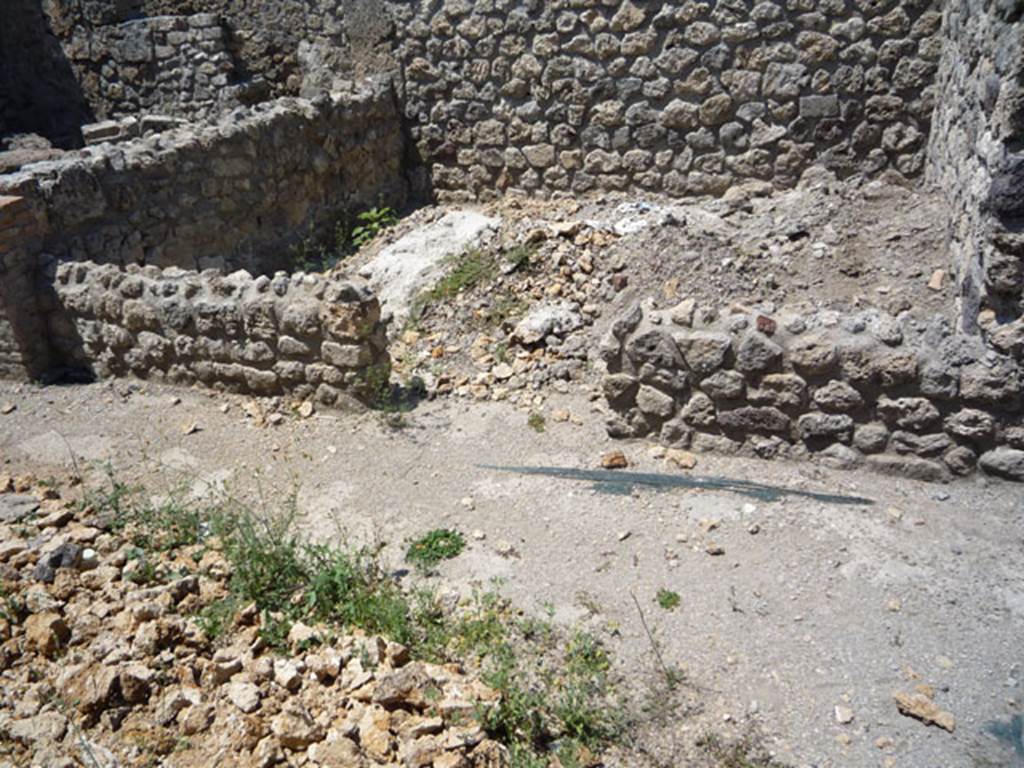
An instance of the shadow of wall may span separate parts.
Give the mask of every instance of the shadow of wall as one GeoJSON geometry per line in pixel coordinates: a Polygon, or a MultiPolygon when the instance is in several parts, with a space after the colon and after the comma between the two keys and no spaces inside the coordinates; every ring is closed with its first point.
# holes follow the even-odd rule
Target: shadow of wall
{"type": "Polygon", "coordinates": [[[83,144],[79,127],[95,119],[70,65],[42,10],[40,0],[4,0],[0,30],[0,138],[19,133],[35,133],[43,136],[56,146],[67,149],[79,147],[83,144]]]}

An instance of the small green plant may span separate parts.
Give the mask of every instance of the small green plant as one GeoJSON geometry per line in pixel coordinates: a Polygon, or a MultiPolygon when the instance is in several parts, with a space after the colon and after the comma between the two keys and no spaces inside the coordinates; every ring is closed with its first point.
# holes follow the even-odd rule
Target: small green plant
{"type": "Polygon", "coordinates": [[[663,588],[658,590],[656,597],[656,601],[661,608],[667,611],[674,611],[681,603],[681,599],[678,593],[663,588]]]}
{"type": "Polygon", "coordinates": [[[465,547],[465,539],[458,531],[450,529],[434,529],[411,544],[406,554],[406,559],[410,562],[425,568],[430,568],[435,566],[443,560],[450,559],[458,556],[465,547]]]}
{"type": "Polygon", "coordinates": [[[545,432],[546,426],[546,422],[545,418],[542,414],[535,412],[531,412],[527,420],[528,427],[539,434],[545,432]]]}
{"type": "Polygon", "coordinates": [[[419,294],[413,302],[411,313],[413,319],[419,319],[429,306],[438,302],[448,300],[483,283],[494,279],[499,273],[499,265],[493,254],[477,249],[471,249],[459,255],[445,259],[450,268],[447,274],[431,288],[419,294]]]}
{"type": "Polygon", "coordinates": [[[394,210],[386,206],[381,207],[374,207],[357,215],[357,219],[360,223],[353,228],[351,234],[351,239],[354,246],[358,249],[372,240],[383,230],[397,223],[398,219],[394,210]]]}

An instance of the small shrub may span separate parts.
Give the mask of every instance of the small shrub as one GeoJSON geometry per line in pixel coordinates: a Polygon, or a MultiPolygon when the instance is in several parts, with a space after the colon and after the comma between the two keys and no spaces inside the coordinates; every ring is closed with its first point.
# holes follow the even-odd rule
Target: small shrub
{"type": "Polygon", "coordinates": [[[528,425],[534,432],[541,433],[545,432],[546,426],[546,422],[545,417],[541,414],[533,411],[529,416],[527,422],[528,425]]]}
{"type": "Polygon", "coordinates": [[[451,559],[459,555],[465,547],[465,540],[460,532],[449,529],[434,529],[418,540],[413,542],[407,551],[406,558],[411,563],[427,568],[435,566],[443,560],[451,559]]]}
{"type": "Polygon", "coordinates": [[[351,240],[354,247],[359,248],[371,241],[383,230],[397,223],[398,217],[392,208],[385,206],[381,207],[375,207],[357,215],[357,219],[360,223],[351,230],[351,240]]]}
{"type": "Polygon", "coordinates": [[[678,593],[663,588],[658,590],[656,597],[656,601],[661,608],[667,611],[674,611],[681,603],[681,599],[678,593]]]}

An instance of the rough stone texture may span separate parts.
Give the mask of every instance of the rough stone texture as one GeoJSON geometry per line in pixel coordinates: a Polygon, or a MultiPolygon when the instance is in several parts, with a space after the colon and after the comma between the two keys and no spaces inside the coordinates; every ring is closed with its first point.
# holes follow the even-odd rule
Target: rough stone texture
{"type": "MultiPolygon", "coordinates": [[[[1024,314],[1024,153],[1020,144],[1024,131],[1024,7],[1018,2],[984,2],[978,0],[945,3],[943,23],[945,46],[938,77],[939,92],[944,95],[937,102],[929,150],[928,177],[939,185],[950,204],[950,233],[962,328],[968,333],[977,333],[979,321],[990,336],[998,338],[1000,326],[1008,326],[1024,314]],[[984,317],[984,310],[991,310],[993,316],[984,317]]],[[[1015,354],[1024,359],[1024,350],[1018,343],[1015,354]]],[[[1019,328],[1015,331],[1019,342],[1024,336],[1019,328]]]]}
{"type": "Polygon", "coordinates": [[[33,378],[66,359],[54,353],[41,326],[39,303],[58,263],[83,260],[154,266],[270,272],[287,264],[289,245],[319,227],[330,227],[337,218],[380,204],[402,206],[407,186],[401,170],[402,138],[393,95],[386,82],[370,81],[311,102],[290,99],[230,114],[216,125],[183,128],[119,145],[100,145],[62,159],[34,164],[0,179],[0,273],[5,277],[0,293],[0,375],[33,378]]]}
{"type": "Polygon", "coordinates": [[[673,194],[720,194],[737,181],[754,178],[791,186],[810,163],[821,162],[843,175],[893,168],[910,177],[921,171],[934,98],[932,84],[941,49],[939,3],[786,2],[734,3],[671,2],[648,4],[570,0],[543,3],[445,1],[392,4],[410,130],[437,193],[443,197],[490,197],[503,191],[549,194],[632,188],[673,194]]]}
{"type": "Polygon", "coordinates": [[[612,436],[655,436],[673,446],[744,453],[765,458],[814,456],[830,466],[849,467],[865,464],[874,470],[938,482],[972,472],[976,464],[988,472],[1013,479],[1024,479],[1024,451],[1017,450],[1024,408],[1024,389],[1016,361],[986,349],[980,338],[954,334],[943,320],[924,327],[906,317],[901,323],[872,309],[839,326],[826,313],[796,314],[783,310],[774,318],[755,311],[749,318],[731,313],[718,322],[714,311],[696,311],[694,331],[666,333],[674,309],[647,309],[638,321],[636,306],[611,327],[630,330],[606,336],[600,350],[608,370],[602,387],[612,412],[607,425],[612,436]],[[771,338],[745,328],[757,326],[775,329],[771,338]],[[892,327],[900,329],[900,342],[893,345],[892,327]],[[937,380],[949,384],[940,389],[928,384],[937,380]],[[716,350],[710,358],[702,349],[716,350]]]}
{"type": "Polygon", "coordinates": [[[389,363],[378,301],[363,284],[340,277],[281,273],[255,278],[243,270],[223,277],[216,269],[198,273],[182,270],[132,266],[124,270],[112,265],[70,263],[59,266],[55,287],[57,304],[49,316],[50,336],[64,359],[76,361],[101,376],[129,375],[184,384],[198,383],[216,388],[262,395],[288,394],[299,399],[313,396],[328,405],[344,404],[347,395],[372,398],[387,379],[389,363]]]}

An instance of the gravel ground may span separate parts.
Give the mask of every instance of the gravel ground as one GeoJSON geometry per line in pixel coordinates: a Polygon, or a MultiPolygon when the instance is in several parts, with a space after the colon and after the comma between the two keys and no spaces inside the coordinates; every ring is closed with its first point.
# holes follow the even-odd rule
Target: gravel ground
{"type": "Polygon", "coordinates": [[[96,482],[108,460],[121,476],[155,487],[185,481],[197,491],[214,484],[270,508],[295,494],[302,524],[314,538],[388,542],[383,555],[397,566],[405,542],[437,526],[454,526],[468,535],[468,551],[441,567],[440,588],[462,592],[495,583],[529,613],[552,609],[557,622],[598,630],[614,654],[627,691],[654,701],[659,720],[640,731],[640,750],[609,758],[609,765],[684,765],[698,736],[711,731],[729,739],[753,733],[779,761],[788,765],[946,767],[1024,765],[1011,744],[989,735],[988,728],[1020,714],[1024,588],[1024,488],[978,477],[946,486],[799,465],[703,456],[690,472],[671,468],[643,443],[611,443],[590,403],[573,394],[551,396],[543,433],[528,427],[525,415],[506,404],[441,401],[420,404],[396,429],[376,414],[325,414],[264,420],[250,400],[122,381],[104,384],[43,388],[0,383],[0,401],[17,407],[0,418],[0,471],[63,475],[78,467],[96,482]],[[872,504],[841,504],[789,493],[774,502],[723,490],[680,489],[602,493],[579,481],[493,470],[482,465],[592,468],[611,448],[623,449],[636,470],[767,483],[794,490],[870,498],[872,504]],[[957,719],[953,734],[899,714],[892,695],[924,683],[934,687],[934,702],[957,719]],[[682,666],[686,679],[676,696],[662,695],[655,655],[634,601],[635,595],[666,664],[682,666]],[[666,612],[654,600],[659,588],[679,593],[680,607],[666,612]],[[549,418],[555,410],[569,411],[569,422],[549,418]]]}

